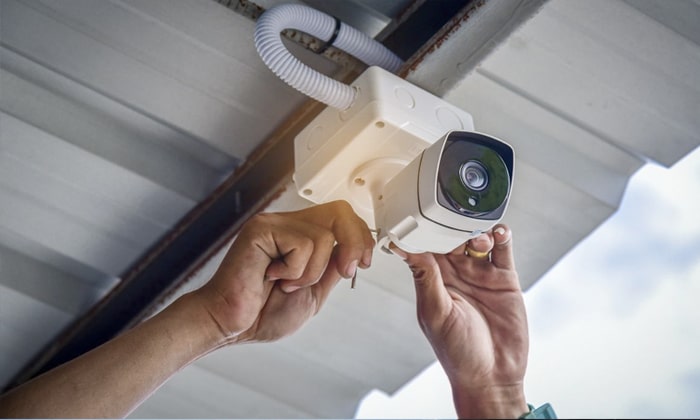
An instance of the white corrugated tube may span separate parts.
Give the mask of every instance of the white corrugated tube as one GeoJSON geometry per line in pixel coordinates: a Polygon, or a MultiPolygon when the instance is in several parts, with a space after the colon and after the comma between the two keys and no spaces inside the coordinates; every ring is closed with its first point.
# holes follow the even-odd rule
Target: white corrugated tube
{"type": "MultiPolygon", "coordinates": [[[[281,32],[286,29],[296,29],[326,42],[330,41],[336,29],[336,19],[313,8],[296,4],[285,4],[270,8],[260,16],[257,22],[254,37],[257,50],[265,64],[279,77],[291,86],[308,96],[337,109],[348,109],[356,98],[354,88],[325,75],[304,64],[290,53],[284,45],[281,38],[281,32]]],[[[401,59],[377,41],[352,27],[341,22],[335,39],[331,44],[371,66],[379,66],[394,74],[402,64],[401,59]]]]}

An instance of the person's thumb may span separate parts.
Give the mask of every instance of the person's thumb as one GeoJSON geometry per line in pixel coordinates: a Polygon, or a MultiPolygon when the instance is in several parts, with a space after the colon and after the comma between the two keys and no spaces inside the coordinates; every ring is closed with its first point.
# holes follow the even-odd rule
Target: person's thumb
{"type": "Polygon", "coordinates": [[[407,253],[391,244],[390,249],[407,263],[412,273],[415,287],[418,316],[423,328],[434,330],[440,326],[449,312],[451,303],[451,299],[444,285],[439,266],[434,255],[430,253],[413,254],[407,253]]]}

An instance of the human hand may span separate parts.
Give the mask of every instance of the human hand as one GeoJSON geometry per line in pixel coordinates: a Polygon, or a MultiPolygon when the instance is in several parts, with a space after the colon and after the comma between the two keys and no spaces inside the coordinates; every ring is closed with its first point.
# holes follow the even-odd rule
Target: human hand
{"type": "Polygon", "coordinates": [[[366,225],[346,202],[335,202],[295,212],[256,215],[244,225],[212,279],[200,289],[184,295],[154,316],[98,347],[46,373],[0,397],[0,417],[49,418],[124,418],[176,372],[218,347],[235,342],[266,341],[277,339],[294,331],[317,312],[340,277],[353,275],[357,266],[365,268],[371,264],[374,241],[366,225]]]}
{"type": "Polygon", "coordinates": [[[352,277],[358,267],[367,268],[371,263],[374,240],[365,222],[355,214],[347,202],[337,201],[294,212],[259,214],[253,217],[245,224],[210,282],[197,292],[212,319],[221,333],[221,345],[238,342],[273,341],[294,332],[319,310],[329,293],[341,277],[352,277]]]}
{"type": "Polygon", "coordinates": [[[490,232],[473,239],[445,255],[427,253],[410,255],[392,245],[391,249],[406,261],[413,274],[416,292],[418,318],[422,330],[431,344],[451,383],[456,409],[460,418],[480,417],[485,418],[505,417],[516,418],[528,411],[523,390],[523,380],[526,368],[528,351],[528,333],[525,307],[513,259],[510,228],[499,224],[490,232]],[[467,247],[480,252],[491,252],[484,258],[466,255],[467,247]]]}

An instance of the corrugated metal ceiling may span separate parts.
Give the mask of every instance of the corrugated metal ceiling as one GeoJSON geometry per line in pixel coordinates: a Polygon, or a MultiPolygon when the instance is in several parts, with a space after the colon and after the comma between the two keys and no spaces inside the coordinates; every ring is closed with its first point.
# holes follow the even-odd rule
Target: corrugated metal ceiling
{"type": "MultiPolygon", "coordinates": [[[[228,176],[275,127],[306,100],[271,74],[258,57],[252,42],[254,22],[212,1],[177,1],[1,0],[0,11],[0,383],[5,383],[52,337],[109,291],[134,261],[228,176]]],[[[490,1],[432,41],[406,73],[406,78],[472,113],[478,129],[510,141],[518,156],[514,197],[506,219],[517,235],[516,250],[524,288],[531,284],[567,251],[616,210],[629,176],[649,159],[669,166],[700,143],[700,6],[695,1],[592,1],[552,0],[519,30],[494,37],[488,30],[507,26],[497,8],[512,7],[512,17],[539,3],[490,1]],[[495,49],[486,59],[478,52],[495,49]]],[[[212,354],[177,375],[133,414],[137,417],[351,417],[358,399],[375,386],[391,393],[434,359],[414,320],[412,285],[402,264],[378,253],[373,268],[362,274],[357,290],[340,285],[321,314],[300,333],[279,343],[226,349],[212,354]]],[[[317,7],[335,7],[344,19],[374,35],[390,24],[405,2],[356,2],[348,13],[347,2],[317,7]]],[[[291,209],[307,205],[290,186],[268,209],[291,209]]],[[[221,255],[215,255],[178,293],[207,280],[221,255]]],[[[299,49],[304,59],[329,74],[338,71],[336,65],[299,49]]],[[[266,8],[282,1],[258,2],[266,8]]]]}

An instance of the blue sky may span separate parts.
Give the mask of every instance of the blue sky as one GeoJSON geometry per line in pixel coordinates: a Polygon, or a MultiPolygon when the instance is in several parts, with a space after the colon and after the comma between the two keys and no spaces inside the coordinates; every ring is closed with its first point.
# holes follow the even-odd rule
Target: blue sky
{"type": "MultiPolygon", "coordinates": [[[[525,294],[530,328],[531,345],[526,384],[526,397],[534,406],[550,401],[560,418],[700,418],[700,150],[696,150],[669,169],[647,164],[631,179],[619,210],[571,251],[525,294]]],[[[376,390],[367,396],[358,410],[356,418],[455,418],[447,379],[438,364],[431,366],[392,397],[376,390]]]]}

